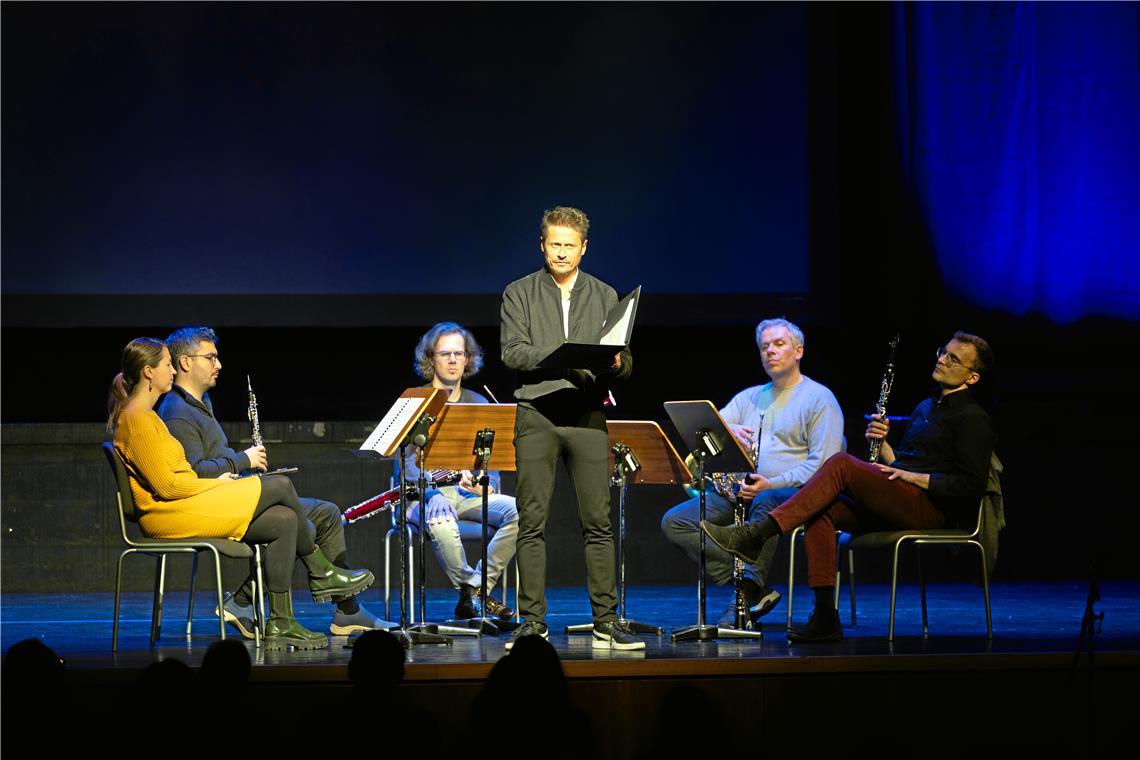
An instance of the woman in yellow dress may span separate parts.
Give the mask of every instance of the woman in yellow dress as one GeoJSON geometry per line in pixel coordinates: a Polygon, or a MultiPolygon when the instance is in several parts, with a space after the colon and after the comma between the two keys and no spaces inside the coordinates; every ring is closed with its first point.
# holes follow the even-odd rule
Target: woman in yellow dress
{"type": "Polygon", "coordinates": [[[291,481],[285,475],[240,478],[229,472],[218,478],[199,478],[186,460],[183,448],[152,409],[161,395],[173,387],[174,371],[168,349],[160,340],[138,337],[124,348],[121,372],[114,380],[110,390],[108,429],[113,432],[115,447],[130,474],[130,487],[140,514],[139,525],[146,535],[158,538],[222,538],[266,545],[264,555],[271,614],[266,627],[267,648],[319,649],[329,646],[326,635],[303,628],[293,615],[290,587],[294,560],[299,556],[308,568],[311,590],[328,594],[351,596],[370,586],[374,579],[368,570],[346,570],[332,565],[315,544],[312,526],[306,519],[291,481]]]}

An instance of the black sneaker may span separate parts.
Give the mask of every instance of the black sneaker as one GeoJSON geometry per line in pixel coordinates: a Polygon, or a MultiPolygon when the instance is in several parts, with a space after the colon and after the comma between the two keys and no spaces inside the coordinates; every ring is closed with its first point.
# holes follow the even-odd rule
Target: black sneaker
{"type": "Polygon", "coordinates": [[[510,635],[511,636],[504,646],[506,651],[511,651],[515,643],[523,637],[532,635],[539,636],[544,639],[548,639],[549,637],[547,624],[539,621],[526,621],[510,635]]]}
{"type": "Polygon", "coordinates": [[[782,596],[779,592],[769,587],[765,587],[762,591],[759,600],[749,608],[749,616],[754,622],[771,612],[780,601],[782,596]]]}
{"type": "Polygon", "coordinates": [[[609,621],[602,623],[595,623],[593,627],[592,647],[596,649],[635,650],[645,649],[645,642],[636,638],[623,621],[609,621]]]}
{"type": "MultiPolygon", "coordinates": [[[[234,593],[226,592],[224,596],[223,607],[224,618],[225,622],[233,626],[245,639],[255,639],[255,618],[253,605],[241,606],[236,601],[234,593]]],[[[217,607],[214,612],[217,614],[217,607]]]]}

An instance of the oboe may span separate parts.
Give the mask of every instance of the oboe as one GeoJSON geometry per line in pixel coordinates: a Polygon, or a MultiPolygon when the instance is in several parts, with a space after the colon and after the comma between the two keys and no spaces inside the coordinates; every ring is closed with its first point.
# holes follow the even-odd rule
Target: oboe
{"type": "MultiPolygon", "coordinates": [[[[879,415],[881,421],[887,418],[886,406],[893,385],[894,373],[894,359],[900,335],[896,334],[890,341],[889,346],[888,358],[881,384],[879,396],[875,408],[875,414],[879,415]]],[[[870,442],[869,462],[874,463],[878,461],[883,440],[875,439],[870,442]]]]}
{"type": "Polygon", "coordinates": [[[251,381],[249,375],[247,375],[247,386],[249,399],[247,413],[252,428],[251,437],[253,446],[258,447],[264,446],[260,428],[256,397],[252,389],[251,381]]]}

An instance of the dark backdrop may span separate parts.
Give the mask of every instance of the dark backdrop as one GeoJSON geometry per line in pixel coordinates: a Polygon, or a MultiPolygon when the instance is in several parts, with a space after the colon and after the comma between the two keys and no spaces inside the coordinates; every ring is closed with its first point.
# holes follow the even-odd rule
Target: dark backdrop
{"type": "MultiPolygon", "coordinates": [[[[1136,455],[1133,354],[1139,338],[1135,322],[1085,318],[1059,325],[1033,313],[1018,316],[979,307],[945,290],[919,205],[902,178],[892,99],[887,9],[809,4],[792,15],[800,19],[806,172],[801,178],[805,225],[802,247],[772,246],[768,228],[751,219],[769,219],[767,203],[743,203],[739,187],[702,184],[696,208],[736,208],[719,223],[692,223],[693,195],[654,232],[672,258],[613,275],[616,285],[635,285],[642,270],[676,284],[671,291],[648,288],[634,342],[636,376],[619,397],[616,417],[664,419],[662,401],[706,397],[720,403],[761,376],[751,330],[758,318],[781,313],[802,324],[808,335],[804,371],[833,388],[845,410],[852,451],[860,452],[860,417],[875,401],[887,337],[901,330],[900,371],[890,411],[904,414],[924,394],[934,348],[958,327],[986,335],[997,351],[998,368],[981,391],[1000,428],[999,453],[1007,465],[1008,520],[997,570],[1001,578],[1085,578],[1095,557],[1105,576],[1137,577],[1127,541],[1134,498],[1125,474],[1136,455]],[[761,293],[772,273],[803,266],[805,291],[761,293]],[[706,257],[702,239],[721,251],[728,239],[738,242],[728,263],[706,257]],[[674,258],[674,239],[695,241],[696,255],[674,258]],[[721,291],[689,293],[689,285],[711,275],[721,291]]],[[[239,420],[245,411],[240,378],[252,373],[265,419],[376,419],[395,393],[414,382],[410,352],[418,335],[434,320],[457,316],[472,325],[491,356],[476,386],[486,383],[502,399],[511,381],[497,360],[497,297],[475,286],[470,293],[357,295],[369,287],[329,296],[319,287],[303,296],[233,294],[230,275],[243,267],[242,246],[223,268],[181,267],[201,285],[198,296],[82,296],[4,288],[2,419],[6,422],[99,420],[122,344],[139,334],[162,335],[180,323],[221,325],[222,381],[215,398],[222,416],[239,420]]],[[[503,235],[515,234],[510,264],[489,253],[471,264],[492,273],[483,282],[504,283],[540,262],[532,246],[537,212],[557,198],[525,189],[495,197],[487,212],[503,235]]],[[[11,6],[4,7],[5,65],[4,262],[8,280],[11,225],[27,230],[23,214],[37,214],[41,226],[52,223],[50,209],[26,207],[10,181],[9,80],[19,75],[8,62],[11,6]]],[[[615,224],[635,229],[646,207],[599,195],[584,205],[597,221],[591,251],[629,249],[615,224]]],[[[495,34],[550,35],[551,24],[501,11],[495,34]]],[[[517,178],[544,175],[547,189],[563,186],[526,152],[503,168],[517,178]]],[[[333,187],[320,193],[346,205],[352,223],[373,213],[333,187]]],[[[624,148],[655,137],[652,119],[617,143],[624,148]]],[[[431,266],[422,256],[386,269],[398,278],[431,266]]],[[[396,8],[427,23],[445,12],[428,5],[396,8]]],[[[487,228],[465,226],[461,232],[481,254],[487,228]]],[[[730,35],[703,40],[707,49],[746,44],[730,35]]],[[[424,125],[423,143],[413,134],[414,151],[424,151],[438,125],[424,125]]],[[[753,176],[768,198],[778,196],[769,174],[753,176]]],[[[449,184],[439,177],[423,179],[423,193],[449,184]]],[[[65,134],[82,140],[84,121],[76,119],[65,134]]],[[[427,215],[453,231],[447,210],[427,215]]],[[[589,172],[604,183],[607,166],[600,161],[589,172]]],[[[555,22],[580,6],[554,6],[555,22]]],[[[701,149],[704,139],[681,143],[682,152],[701,149]]],[[[550,46],[578,44],[574,36],[551,39],[550,46]]],[[[52,258],[34,257],[35,266],[50,271],[52,258]]],[[[50,14],[44,14],[41,34],[53,34],[50,14]]],[[[423,29],[413,43],[433,49],[423,29]]],[[[586,54],[563,64],[585,67],[586,54]]],[[[95,256],[86,265],[99,269],[106,262],[95,256]]],[[[195,142],[191,121],[182,139],[195,142]]],[[[146,224],[162,232],[160,221],[147,217],[146,224]]],[[[279,270],[292,271],[285,256],[279,270]]]]}

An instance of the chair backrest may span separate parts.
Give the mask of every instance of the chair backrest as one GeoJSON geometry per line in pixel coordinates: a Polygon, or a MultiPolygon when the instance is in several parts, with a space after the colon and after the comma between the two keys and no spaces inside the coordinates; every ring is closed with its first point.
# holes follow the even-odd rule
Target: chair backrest
{"type": "Polygon", "coordinates": [[[127,522],[137,524],[139,515],[130,486],[129,475],[123,461],[116,451],[112,442],[103,442],[102,448],[113,474],[115,481],[121,528],[124,540],[130,544],[131,540],[127,531],[127,522]]]}

